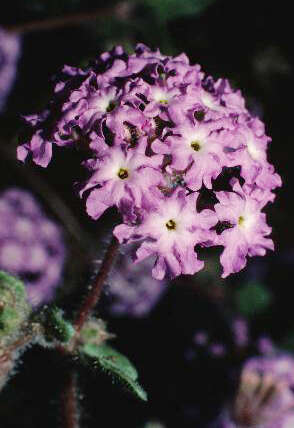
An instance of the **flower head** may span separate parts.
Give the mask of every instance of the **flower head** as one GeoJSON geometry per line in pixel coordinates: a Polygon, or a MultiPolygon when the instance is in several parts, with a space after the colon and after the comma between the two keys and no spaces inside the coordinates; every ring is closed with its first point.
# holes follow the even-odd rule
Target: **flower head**
{"type": "Polygon", "coordinates": [[[35,306],[48,301],[52,298],[54,290],[60,279],[64,261],[65,249],[62,235],[59,227],[45,216],[37,202],[30,193],[16,188],[12,188],[7,190],[0,195],[0,268],[21,278],[25,283],[29,300],[35,306]]]}
{"type": "Polygon", "coordinates": [[[261,211],[267,203],[274,200],[273,190],[281,184],[281,179],[267,159],[267,151],[270,140],[266,135],[263,123],[249,114],[240,91],[234,91],[226,79],[214,80],[202,72],[199,65],[191,65],[185,54],[170,58],[139,43],[133,54],[129,55],[119,46],[103,54],[85,70],[69,67],[63,69],[61,80],[57,82],[52,100],[46,112],[26,118],[32,134],[18,149],[18,158],[23,161],[30,155],[34,162],[44,167],[51,161],[53,145],[84,147],[88,158],[80,160],[89,172],[89,178],[82,184],[80,195],[87,198],[87,213],[97,220],[108,207],[116,206],[122,215],[123,222],[114,232],[121,242],[141,241],[134,260],[139,261],[149,256],[154,258],[153,277],[161,279],[168,275],[193,274],[203,267],[203,261],[198,260],[195,245],[206,246],[221,245],[225,247],[221,259],[225,276],[244,268],[247,256],[264,255],[267,249],[273,249],[273,243],[268,237],[270,230],[261,211]],[[239,182],[229,181],[237,174],[239,182]],[[229,175],[229,180],[224,180],[224,175],[229,175]]]}

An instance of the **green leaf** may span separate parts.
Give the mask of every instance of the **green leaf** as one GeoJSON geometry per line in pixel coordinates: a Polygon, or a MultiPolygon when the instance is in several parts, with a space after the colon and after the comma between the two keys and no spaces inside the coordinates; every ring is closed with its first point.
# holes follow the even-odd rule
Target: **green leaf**
{"type": "Polygon", "coordinates": [[[115,380],[124,385],[139,398],[144,401],[147,401],[147,394],[137,382],[138,374],[136,369],[129,359],[113,348],[108,345],[102,345],[98,346],[93,344],[86,344],[80,348],[80,353],[94,361],[94,366],[97,366],[113,376],[115,380]]]}
{"type": "Polygon", "coordinates": [[[75,333],[74,328],[70,322],[65,320],[63,316],[63,311],[55,306],[47,308],[41,315],[41,323],[45,330],[45,335],[49,341],[55,339],[63,343],[68,343],[75,333]]]}
{"type": "Polygon", "coordinates": [[[93,344],[87,344],[83,346],[83,350],[88,356],[96,358],[105,360],[105,364],[107,364],[109,368],[114,367],[112,368],[118,369],[122,371],[129,377],[135,381],[138,377],[138,373],[136,369],[129,359],[113,348],[108,345],[103,345],[97,346],[93,344]]]}
{"type": "Polygon", "coordinates": [[[251,281],[242,286],[236,293],[236,304],[239,311],[242,315],[246,316],[251,317],[264,311],[270,304],[272,300],[272,295],[264,285],[260,283],[251,281]]]}
{"type": "Polygon", "coordinates": [[[199,14],[204,11],[207,7],[216,0],[142,0],[144,4],[152,8],[157,17],[161,22],[165,22],[182,16],[199,14]]]}

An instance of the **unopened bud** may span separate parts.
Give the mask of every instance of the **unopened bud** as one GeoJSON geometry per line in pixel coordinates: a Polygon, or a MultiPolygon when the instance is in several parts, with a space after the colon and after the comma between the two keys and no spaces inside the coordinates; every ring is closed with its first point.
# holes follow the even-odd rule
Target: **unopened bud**
{"type": "Polygon", "coordinates": [[[87,344],[100,345],[104,342],[114,337],[115,336],[107,331],[105,322],[101,319],[92,318],[86,322],[80,333],[80,342],[83,344],[87,344]]]}

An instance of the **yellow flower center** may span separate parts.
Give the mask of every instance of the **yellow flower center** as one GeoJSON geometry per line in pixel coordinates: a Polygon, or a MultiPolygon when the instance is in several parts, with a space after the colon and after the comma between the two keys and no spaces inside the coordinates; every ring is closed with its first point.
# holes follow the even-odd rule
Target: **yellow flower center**
{"type": "Polygon", "coordinates": [[[238,220],[238,223],[240,226],[243,225],[245,220],[243,216],[240,216],[238,220]]]}
{"type": "Polygon", "coordinates": [[[120,179],[125,179],[129,177],[129,174],[127,169],[121,168],[120,168],[118,172],[118,174],[117,174],[120,179]]]}
{"type": "Polygon", "coordinates": [[[197,141],[192,141],[191,146],[192,149],[197,152],[198,151],[201,149],[201,146],[199,142],[197,141]]]}
{"type": "Polygon", "coordinates": [[[176,222],[172,219],[170,219],[166,224],[167,229],[170,230],[175,230],[176,228],[176,222]]]}

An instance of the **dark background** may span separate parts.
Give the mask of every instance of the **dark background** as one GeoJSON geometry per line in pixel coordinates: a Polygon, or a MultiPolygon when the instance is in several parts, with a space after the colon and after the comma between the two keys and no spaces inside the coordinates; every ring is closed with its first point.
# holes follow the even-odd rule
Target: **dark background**
{"type": "MultiPolygon", "coordinates": [[[[294,259],[293,182],[293,38],[292,14],[288,2],[249,1],[243,2],[214,0],[210,2],[179,0],[176,7],[171,7],[172,1],[154,0],[124,2],[124,9],[118,9],[118,2],[105,2],[75,0],[29,1],[13,0],[1,8],[0,26],[21,30],[28,23],[92,11],[97,15],[97,20],[83,20],[78,24],[24,32],[22,53],[18,68],[17,79],[9,99],[6,111],[0,118],[1,161],[0,166],[0,191],[8,185],[22,185],[38,194],[52,216],[65,223],[69,252],[66,275],[68,287],[59,293],[59,302],[69,313],[77,307],[83,289],[89,280],[89,270],[82,255],[86,245],[97,258],[109,234],[111,221],[116,218],[115,212],[95,223],[84,214],[82,204],[73,191],[73,183],[80,173],[76,153],[60,151],[46,170],[32,166],[19,166],[14,159],[16,137],[22,126],[20,115],[40,110],[48,100],[51,78],[64,64],[83,65],[91,58],[116,44],[122,44],[129,49],[140,41],[167,54],[176,54],[185,51],[193,63],[200,63],[205,72],[216,77],[228,77],[235,87],[241,88],[251,111],[262,118],[273,141],[270,146],[269,157],[282,177],[284,184],[274,204],[266,209],[277,251],[262,258],[251,259],[245,271],[225,281],[214,275],[179,279],[173,284],[148,318],[141,320],[128,318],[114,319],[107,313],[107,294],[100,305],[100,312],[108,321],[108,328],[117,335],[115,343],[137,366],[142,384],[149,394],[149,403],[143,404],[113,384],[108,377],[83,369],[80,385],[84,427],[140,427],[149,419],[159,420],[167,427],[204,427],[212,420],[233,390],[233,374],[240,366],[240,361],[255,351],[250,349],[245,356],[233,356],[216,359],[206,353],[187,359],[187,352],[191,347],[193,333],[200,329],[208,330],[213,337],[230,347],[232,343],[230,324],[233,315],[238,309],[235,303],[235,293],[250,280],[258,280],[272,297],[271,303],[250,319],[253,339],[263,333],[270,334],[279,346],[289,344],[294,333],[292,280],[294,259]],[[66,215],[56,210],[56,199],[62,199],[79,225],[82,236],[68,228],[66,215]]],[[[64,374],[67,369],[54,353],[34,348],[25,353],[14,377],[2,393],[0,404],[0,427],[62,427],[59,406],[64,374]]]]}

